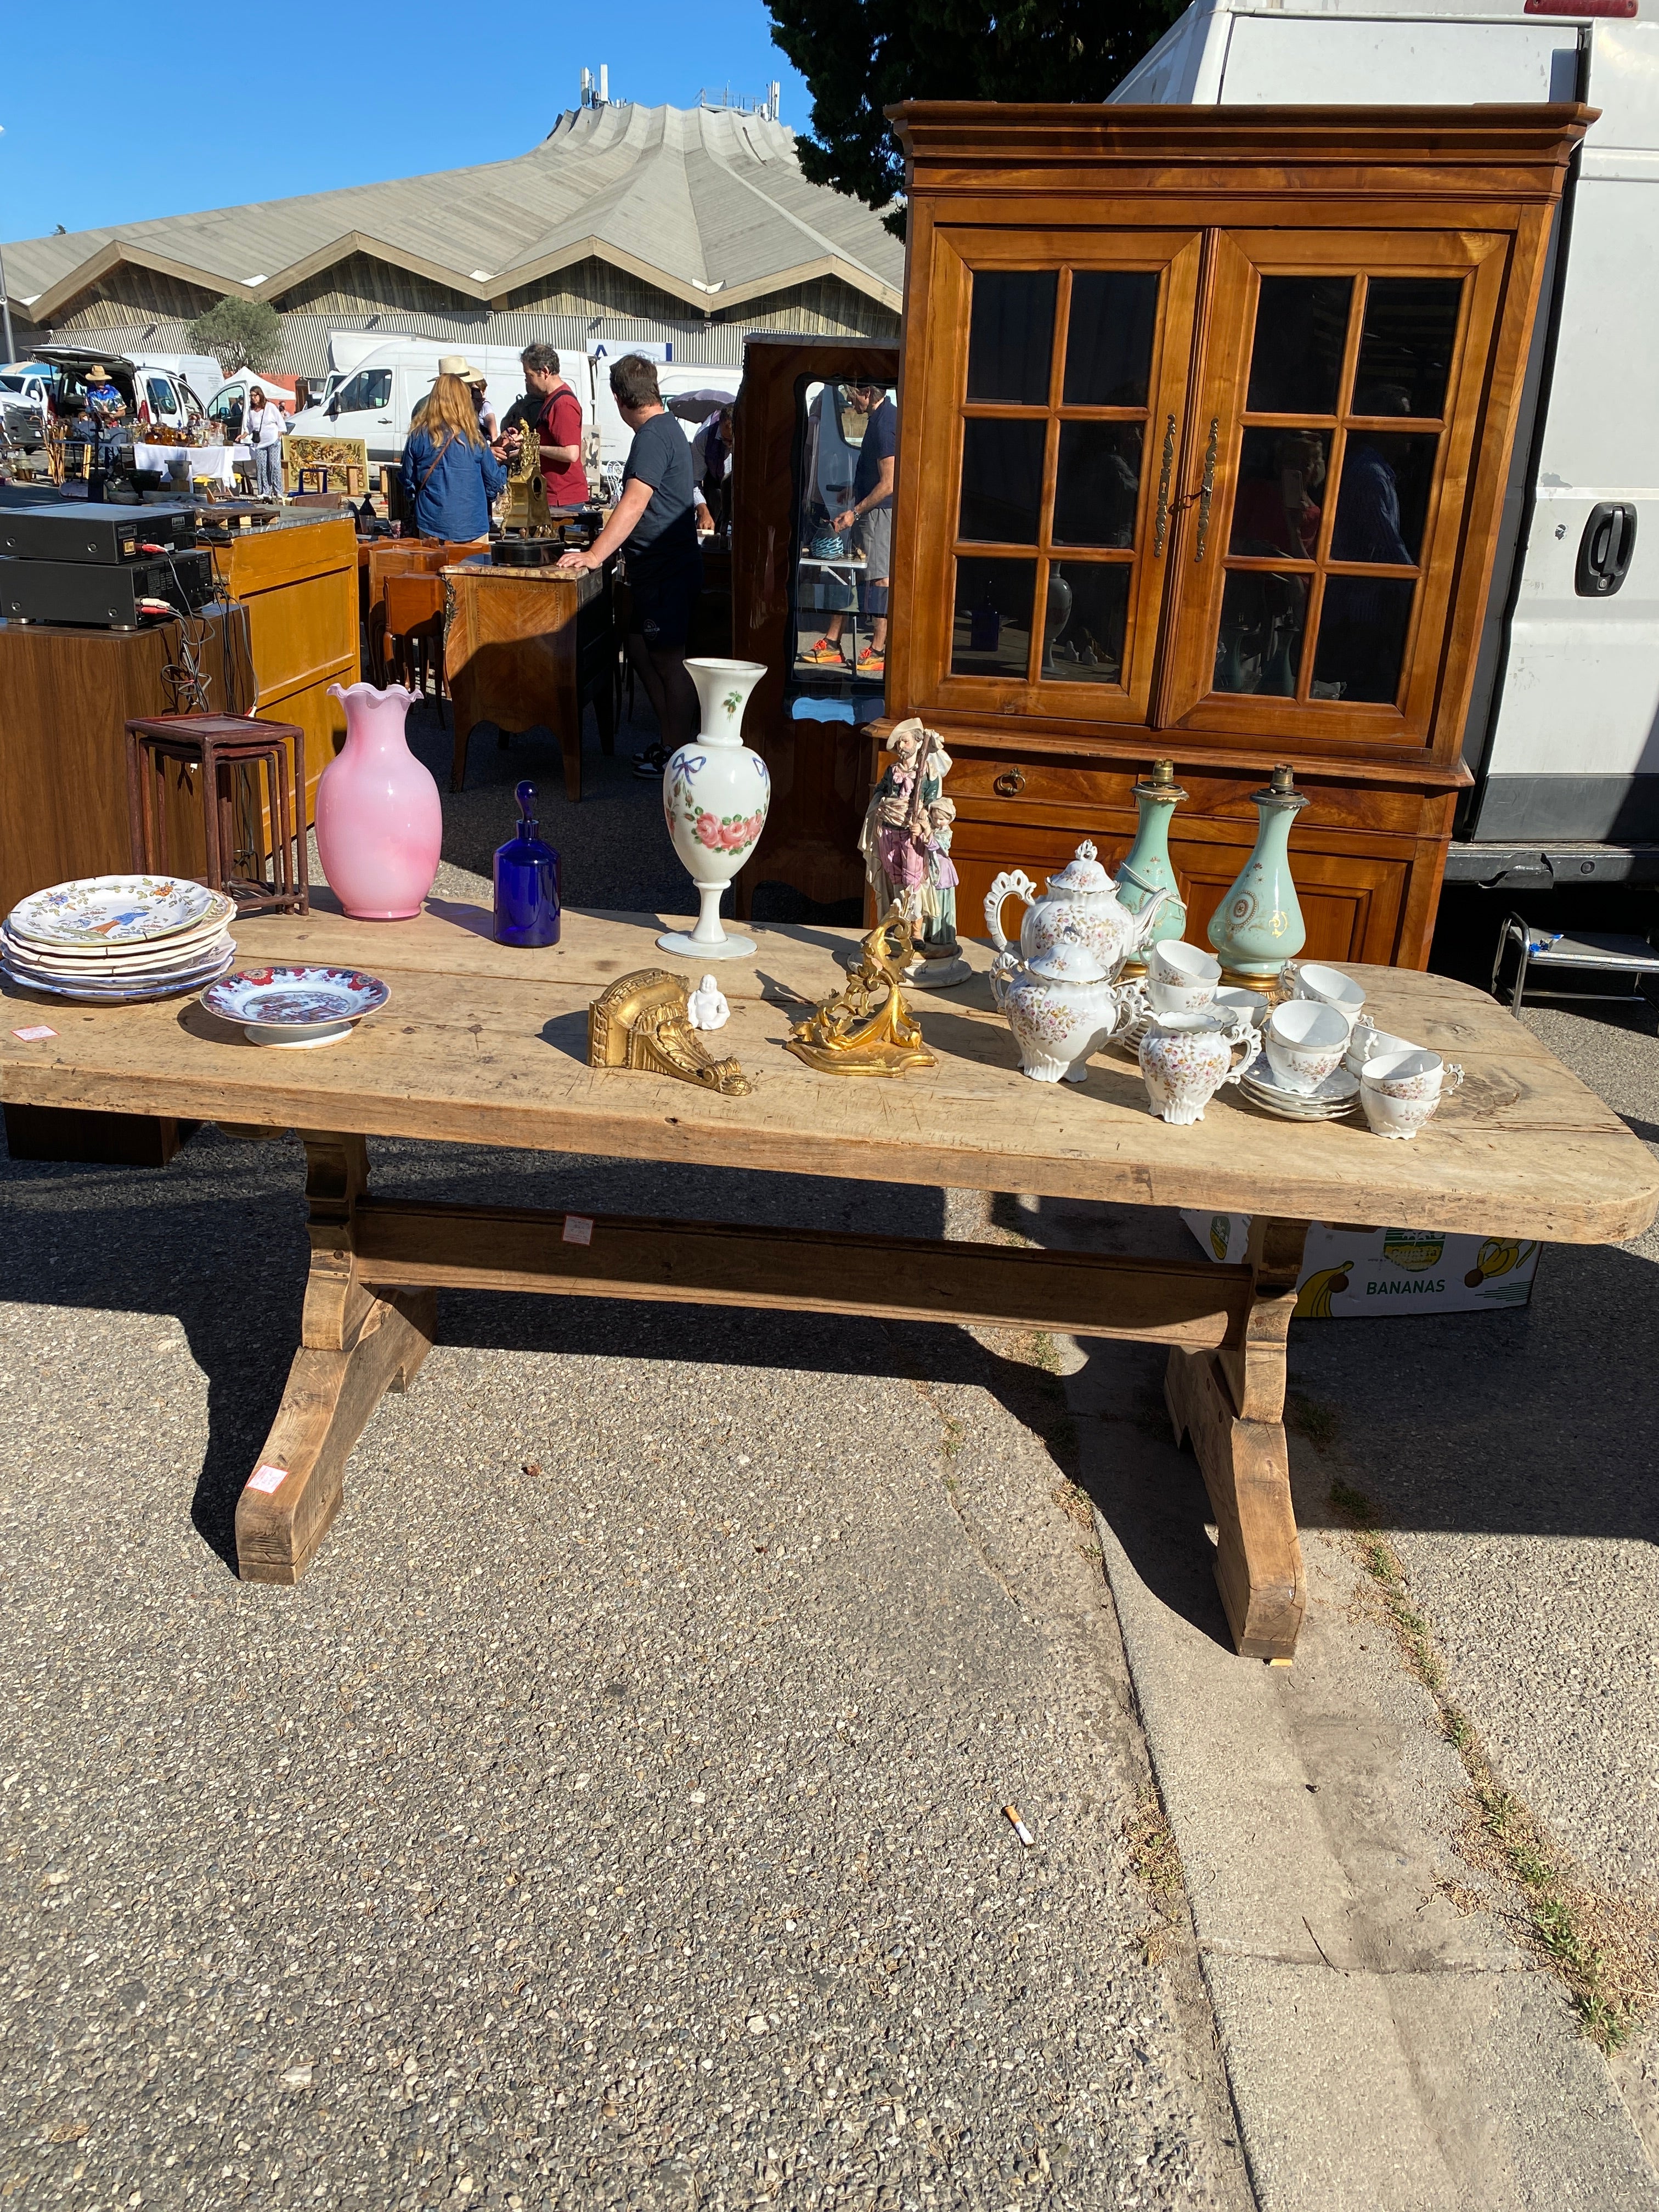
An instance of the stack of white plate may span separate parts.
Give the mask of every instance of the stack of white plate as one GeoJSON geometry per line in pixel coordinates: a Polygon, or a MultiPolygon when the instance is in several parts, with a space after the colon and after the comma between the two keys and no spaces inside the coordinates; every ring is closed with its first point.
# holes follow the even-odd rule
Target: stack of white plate
{"type": "Polygon", "coordinates": [[[1359,1080],[1340,1066],[1310,1094],[1294,1093],[1280,1085],[1264,1051],[1239,1079],[1244,1095],[1265,1110],[1281,1118],[1300,1121],[1325,1121],[1343,1118],[1352,1112],[1358,1100],[1359,1080]]]}
{"type": "Polygon", "coordinates": [[[232,898],[193,882],[172,877],[127,875],[82,879],[36,893],[19,902],[0,927],[0,973],[29,990],[94,1003],[115,1003],[170,996],[198,988],[227,972],[236,951],[227,927],[235,910],[232,898]]]}

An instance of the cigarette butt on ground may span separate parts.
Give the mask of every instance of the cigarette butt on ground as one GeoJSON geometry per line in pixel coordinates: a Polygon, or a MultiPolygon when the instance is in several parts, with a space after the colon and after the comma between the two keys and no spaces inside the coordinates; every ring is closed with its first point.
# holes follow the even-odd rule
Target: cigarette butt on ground
{"type": "Polygon", "coordinates": [[[1011,1803],[1003,1808],[1005,1814],[1010,1822],[1022,1844],[1028,1849],[1035,1847],[1035,1838],[1021,1817],[1016,1807],[1011,1803]]]}

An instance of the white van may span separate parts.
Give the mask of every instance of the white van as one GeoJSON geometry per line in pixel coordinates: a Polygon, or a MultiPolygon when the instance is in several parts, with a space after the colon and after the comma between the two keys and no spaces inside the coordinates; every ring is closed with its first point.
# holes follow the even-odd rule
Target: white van
{"type": "MultiPolygon", "coordinates": [[[[362,438],[366,443],[371,465],[399,459],[414,411],[432,389],[441,356],[464,349],[470,363],[487,378],[487,400],[499,420],[525,389],[520,348],[495,346],[459,347],[453,341],[403,338],[385,342],[349,372],[325,405],[309,408],[292,425],[297,435],[362,438]]],[[[591,422],[592,412],[584,362],[578,357],[566,367],[567,378],[583,402],[585,424],[591,422]]]]}
{"type": "Polygon", "coordinates": [[[1659,880],[1659,401],[1653,371],[1659,315],[1659,0],[1594,0],[1594,11],[1555,0],[1197,0],[1111,94],[1114,102],[1143,104],[1475,104],[1583,100],[1601,110],[1569,173],[1535,335],[1463,753],[1476,781],[1461,807],[1446,878],[1530,890],[1569,883],[1659,880]]]}
{"type": "MultiPolygon", "coordinates": [[[[592,359],[594,416],[599,430],[599,465],[615,494],[619,492],[622,474],[633,435],[621,417],[610,388],[609,371],[615,360],[631,349],[613,345],[610,355],[592,359]]],[[[659,390],[665,404],[699,391],[711,394],[707,411],[713,413],[720,402],[711,396],[719,392],[735,398],[742,382],[740,368],[677,362],[658,365],[659,390]]],[[[689,442],[696,437],[699,421],[681,417],[682,427],[689,442]]]]}

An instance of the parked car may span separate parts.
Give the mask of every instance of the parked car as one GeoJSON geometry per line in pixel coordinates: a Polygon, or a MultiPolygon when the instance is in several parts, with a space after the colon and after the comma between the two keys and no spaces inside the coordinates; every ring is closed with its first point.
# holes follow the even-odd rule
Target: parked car
{"type": "Polygon", "coordinates": [[[54,372],[46,362],[33,362],[8,365],[0,370],[0,429],[3,429],[4,441],[14,447],[26,451],[45,447],[54,372]]]}
{"type": "Polygon", "coordinates": [[[1535,331],[1462,752],[1475,781],[1460,809],[1446,878],[1521,888],[1659,879],[1659,406],[1649,384],[1650,312],[1659,287],[1659,234],[1648,198],[1659,154],[1659,27],[1646,0],[1530,1],[1522,10],[1483,13],[1477,0],[1413,0],[1408,11],[1356,0],[1197,0],[1110,95],[1130,104],[1469,104],[1584,100],[1600,112],[1568,173],[1535,331]]]}

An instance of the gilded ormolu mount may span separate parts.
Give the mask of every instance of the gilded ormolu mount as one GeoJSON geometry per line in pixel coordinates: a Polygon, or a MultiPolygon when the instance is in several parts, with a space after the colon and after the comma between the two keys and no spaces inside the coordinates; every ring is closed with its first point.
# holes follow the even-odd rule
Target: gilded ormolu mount
{"type": "Polygon", "coordinates": [[[619,978],[590,1006],[588,1018],[588,1065],[598,1067],[628,1067],[674,1077],[727,1097],[748,1096],[752,1087],[735,1058],[712,1059],[688,1020],[688,988],[684,977],[665,971],[645,969],[619,978]]]}
{"type": "Polygon", "coordinates": [[[536,424],[525,425],[517,453],[509,463],[501,520],[503,532],[509,534],[538,537],[550,535],[551,521],[540,460],[540,433],[536,424]]]}
{"type": "Polygon", "coordinates": [[[925,1048],[920,1027],[906,1010],[899,988],[902,972],[915,956],[911,928],[896,902],[873,931],[864,938],[861,960],[849,972],[846,984],[792,1030],[787,1048],[817,1071],[838,1074],[893,1076],[911,1068],[936,1066],[936,1058],[925,1048]]]}

